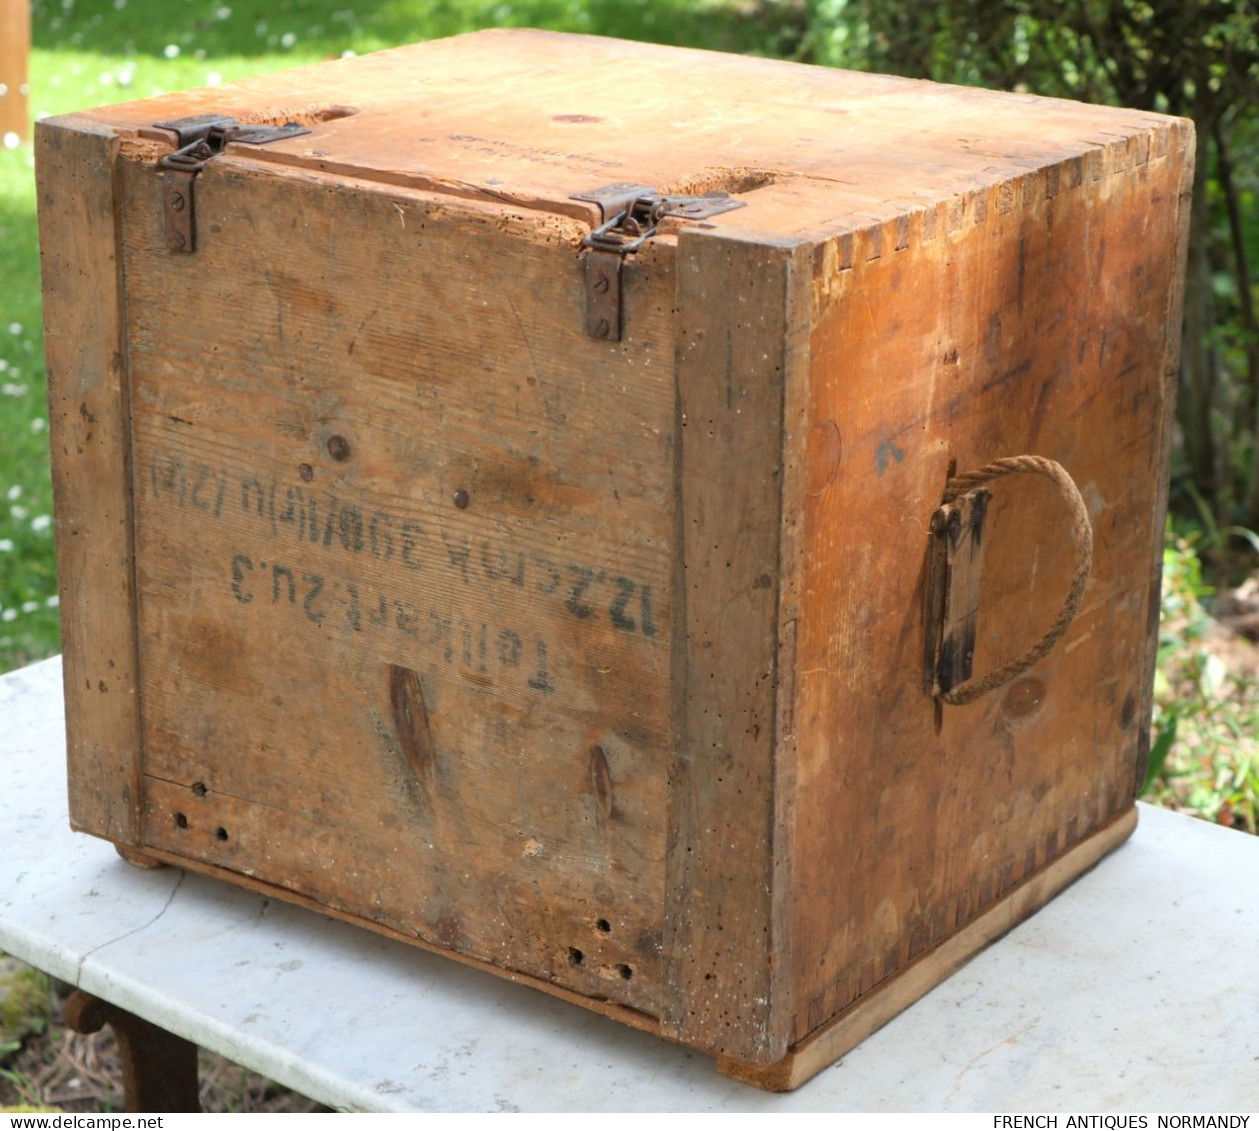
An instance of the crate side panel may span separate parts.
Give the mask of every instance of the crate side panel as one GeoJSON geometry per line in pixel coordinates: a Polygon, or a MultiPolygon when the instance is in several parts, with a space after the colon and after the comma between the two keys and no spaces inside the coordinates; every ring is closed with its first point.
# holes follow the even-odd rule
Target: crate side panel
{"type": "Polygon", "coordinates": [[[127,844],[137,844],[140,833],[140,723],[137,672],[128,403],[120,312],[120,275],[116,251],[115,164],[119,143],[91,122],[69,117],[39,123],[36,141],[41,257],[62,643],[63,647],[71,823],[77,828],[127,844]]]}
{"type": "Polygon", "coordinates": [[[662,912],[669,709],[674,409],[670,246],[643,255],[626,271],[627,337],[614,345],[585,337],[579,224],[257,168],[222,158],[197,178],[198,249],[193,256],[167,253],[161,231],[160,178],[142,161],[125,167],[128,269],[137,281],[128,309],[136,423],[139,556],[151,790],[146,841],[248,875],[500,966],[526,971],[583,993],[655,1013],[662,912]]]}
{"type": "Polygon", "coordinates": [[[789,349],[797,288],[808,283],[809,257],[797,246],[684,232],[678,254],[678,373],[681,426],[678,605],[677,670],[679,752],[671,773],[668,917],[664,945],[670,963],[668,1009],[661,1028],[681,1041],[748,1063],[768,1063],[784,1054],[789,1020],[780,1001],[786,968],[782,935],[775,917],[776,794],[776,684],[781,512],[783,392],[789,368],[803,357],[789,349]]]}
{"type": "MultiPolygon", "coordinates": [[[[792,891],[797,1040],[916,960],[1031,875],[1130,806],[1148,724],[1151,578],[1158,533],[1154,522],[1167,472],[1166,421],[1175,408],[1165,371],[1178,328],[1166,319],[1177,276],[1185,124],[1171,122],[1149,137],[1130,138],[911,219],[897,240],[897,224],[860,232],[822,250],[810,404],[811,432],[835,433],[811,458],[839,463],[807,490],[797,686],[798,820],[792,891]],[[1095,561],[1083,607],[1063,642],[1021,678],[966,707],[937,706],[923,687],[923,590],[928,525],[954,461],[959,472],[1024,452],[1047,456],[1064,464],[1084,495],[1095,530],[1095,561]]],[[[1023,652],[1050,626],[1066,593],[1073,557],[1066,506],[1047,481],[1018,475],[992,484],[975,659],[977,676],[1023,652]]]]}

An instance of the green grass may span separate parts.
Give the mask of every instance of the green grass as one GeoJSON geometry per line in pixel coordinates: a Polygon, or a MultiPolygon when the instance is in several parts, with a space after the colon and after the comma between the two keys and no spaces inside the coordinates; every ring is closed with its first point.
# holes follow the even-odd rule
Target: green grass
{"type": "Polygon", "coordinates": [[[52,506],[49,472],[40,295],[30,150],[25,148],[0,152],[0,671],[56,650],[58,618],[51,523],[52,506]]]}
{"type": "MultiPolygon", "coordinates": [[[[32,113],[42,116],[231,81],[239,78],[489,26],[533,26],[751,53],[771,53],[776,45],[774,25],[750,17],[727,0],[532,0],[518,4],[443,0],[431,4],[393,0],[282,0],[274,2],[223,0],[33,0],[32,113]]],[[[59,648],[40,300],[32,152],[29,144],[0,151],[0,672],[55,653],[59,648]]],[[[608,98],[633,97],[610,86],[608,98]]]]}

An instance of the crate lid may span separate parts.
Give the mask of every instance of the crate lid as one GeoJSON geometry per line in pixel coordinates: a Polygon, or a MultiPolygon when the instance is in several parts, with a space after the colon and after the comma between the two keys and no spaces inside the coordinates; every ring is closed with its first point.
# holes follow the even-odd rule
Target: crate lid
{"type": "Polygon", "coordinates": [[[1150,131],[1169,123],[1163,116],[1016,93],[1004,93],[748,57],[525,29],[483,31],[89,112],[87,117],[122,132],[164,139],[153,123],[210,112],[253,122],[304,121],[313,132],[249,149],[249,159],[588,218],[595,209],[571,196],[620,180],[650,185],[663,193],[698,194],[723,189],[744,199],[746,208],[705,222],[792,236],[817,236],[858,228],[1010,180],[1129,138],[1137,165],[1149,157],[1150,131]]]}

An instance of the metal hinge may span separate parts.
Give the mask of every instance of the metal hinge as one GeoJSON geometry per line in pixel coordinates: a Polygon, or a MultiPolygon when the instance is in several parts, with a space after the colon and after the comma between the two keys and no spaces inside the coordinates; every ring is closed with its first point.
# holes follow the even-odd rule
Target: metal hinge
{"type": "Polygon", "coordinates": [[[160,159],[158,166],[163,171],[166,242],[169,250],[189,253],[195,250],[194,180],[210,159],[222,152],[228,143],[236,142],[257,145],[309,133],[309,129],[293,121],[278,125],[240,125],[235,118],[208,114],[157,123],[156,127],[175,131],[178,149],[160,159]]]}
{"type": "Polygon", "coordinates": [[[600,206],[602,223],[583,240],[583,246],[589,249],[586,258],[586,331],[589,336],[609,340],[620,340],[622,335],[621,271],[625,258],[637,250],[654,234],[661,219],[675,217],[698,220],[742,207],[744,202],[732,199],[726,192],[716,192],[701,196],[662,196],[650,186],[625,182],[618,182],[589,192],[574,194],[571,199],[593,202],[600,206]]]}

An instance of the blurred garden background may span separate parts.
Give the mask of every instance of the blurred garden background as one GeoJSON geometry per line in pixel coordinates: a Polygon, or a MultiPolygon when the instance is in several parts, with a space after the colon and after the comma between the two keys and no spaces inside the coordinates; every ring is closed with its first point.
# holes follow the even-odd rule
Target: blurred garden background
{"type": "MultiPolygon", "coordinates": [[[[1254,271],[1259,255],[1259,22],[1254,0],[530,0],[496,3],[462,0],[33,0],[29,82],[31,117],[199,86],[487,26],[532,26],[755,54],[1124,105],[1193,117],[1197,125],[1199,174],[1193,204],[1177,435],[1168,533],[1152,772],[1146,798],[1255,834],[1259,828],[1259,342],[1254,271]]],[[[0,147],[0,672],[37,660],[59,650],[32,148],[12,131],[0,147]]],[[[57,1102],[81,1111],[116,1103],[116,1060],[107,1047],[38,1035],[49,997],[46,984],[19,970],[12,992],[0,976],[0,1102],[57,1102]]],[[[203,1068],[209,1105],[246,1110],[303,1110],[300,1099],[217,1061],[203,1068]]]]}
{"type": "MultiPolygon", "coordinates": [[[[747,53],[1132,106],[1194,117],[1199,145],[1186,302],[1156,728],[1155,769],[1147,797],[1253,832],[1259,821],[1259,462],[1259,334],[1253,266],[1259,258],[1259,19],[1255,0],[652,0],[435,0],[277,0],[33,0],[29,85],[31,117],[194,87],[487,26],[537,26],[747,53]]],[[[32,149],[11,132],[0,149],[0,672],[53,654],[59,649],[32,149]]]]}

